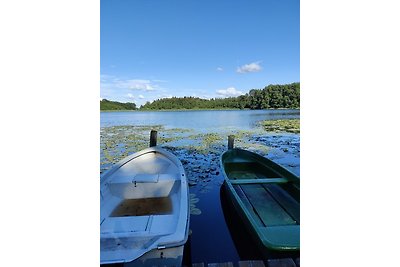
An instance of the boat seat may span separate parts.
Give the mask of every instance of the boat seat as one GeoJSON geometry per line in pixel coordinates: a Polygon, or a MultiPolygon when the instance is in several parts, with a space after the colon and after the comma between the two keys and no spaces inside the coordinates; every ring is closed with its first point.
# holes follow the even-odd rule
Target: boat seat
{"type": "Polygon", "coordinates": [[[180,180],[180,176],[179,178],[176,174],[167,174],[169,173],[163,174],[162,173],[158,175],[159,177],[160,182],[162,179],[162,181],[167,180],[180,180]]]}
{"type": "Polygon", "coordinates": [[[151,233],[156,234],[168,234],[172,233],[176,230],[177,224],[177,216],[173,214],[168,214],[170,215],[153,215],[148,227],[148,229],[151,233]]]}
{"type": "Polygon", "coordinates": [[[161,180],[165,181],[168,180],[175,180],[178,178],[177,177],[171,174],[155,174],[143,173],[139,173],[135,175],[122,175],[113,179],[110,183],[111,184],[126,183],[135,183],[133,182],[140,183],[156,183],[160,181],[161,180]]]}
{"type": "Polygon", "coordinates": [[[101,230],[101,234],[113,233],[130,232],[142,232],[147,230],[147,227],[149,222],[150,216],[128,216],[126,217],[108,217],[104,219],[100,226],[101,230]]]}
{"type": "Polygon", "coordinates": [[[173,233],[176,229],[177,223],[177,219],[175,215],[171,214],[172,215],[160,215],[138,216],[116,217],[109,217],[104,220],[100,225],[101,229],[101,234],[113,233],[134,232],[142,232],[146,231],[152,233],[152,235],[166,234],[173,233]]]}
{"type": "Polygon", "coordinates": [[[158,182],[159,178],[159,174],[151,174],[142,173],[135,175],[132,180],[132,181],[146,183],[150,183],[148,182],[154,183],[158,182]]]}
{"type": "Polygon", "coordinates": [[[110,182],[108,185],[112,195],[119,197],[119,198],[128,199],[164,197],[168,196],[172,189],[175,183],[180,181],[176,175],[170,174],[154,174],[152,179],[157,179],[157,182],[144,181],[145,176],[139,176],[140,180],[136,180],[133,178],[123,180],[125,181],[110,182]]]}

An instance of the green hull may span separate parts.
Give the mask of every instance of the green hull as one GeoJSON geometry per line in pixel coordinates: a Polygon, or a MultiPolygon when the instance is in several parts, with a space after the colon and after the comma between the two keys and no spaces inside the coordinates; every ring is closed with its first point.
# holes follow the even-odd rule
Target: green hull
{"type": "Polygon", "coordinates": [[[300,180],[297,176],[272,161],[254,153],[245,150],[237,149],[233,149],[225,152],[221,157],[220,161],[225,179],[226,188],[233,205],[244,222],[253,237],[266,257],[272,256],[295,256],[299,254],[300,250],[300,180]]]}

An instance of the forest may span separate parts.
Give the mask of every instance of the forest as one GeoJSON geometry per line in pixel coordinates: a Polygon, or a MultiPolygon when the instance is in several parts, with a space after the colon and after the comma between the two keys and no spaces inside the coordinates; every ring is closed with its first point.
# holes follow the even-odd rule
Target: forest
{"type": "Polygon", "coordinates": [[[247,93],[238,97],[220,98],[213,98],[208,100],[195,97],[176,97],[160,99],[153,101],[152,103],[148,102],[139,109],[144,110],[152,110],[175,109],[268,109],[289,108],[293,109],[300,108],[300,83],[290,83],[292,84],[276,85],[269,85],[262,89],[252,89],[247,93]]]}
{"type": "MultiPolygon", "coordinates": [[[[251,89],[247,94],[236,97],[220,98],[203,99],[196,97],[175,97],[158,99],[152,102],[148,102],[139,108],[142,110],[162,110],[197,109],[276,109],[280,108],[295,109],[300,108],[300,83],[290,83],[292,84],[276,85],[269,85],[262,89],[251,89]]],[[[134,103],[122,103],[105,99],[100,102],[100,110],[136,110],[137,108],[134,103]]]]}
{"type": "Polygon", "coordinates": [[[100,110],[136,110],[137,108],[135,103],[122,103],[115,101],[111,101],[106,99],[102,99],[100,102],[100,110]]]}

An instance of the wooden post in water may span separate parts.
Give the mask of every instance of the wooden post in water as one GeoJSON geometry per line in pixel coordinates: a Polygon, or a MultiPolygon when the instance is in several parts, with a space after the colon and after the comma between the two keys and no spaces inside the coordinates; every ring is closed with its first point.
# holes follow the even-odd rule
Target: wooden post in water
{"type": "Polygon", "coordinates": [[[228,138],[228,149],[233,149],[234,145],[234,135],[229,135],[228,138]]]}
{"type": "Polygon", "coordinates": [[[155,130],[151,130],[150,135],[150,145],[148,146],[152,147],[157,145],[157,131],[155,130]]]}

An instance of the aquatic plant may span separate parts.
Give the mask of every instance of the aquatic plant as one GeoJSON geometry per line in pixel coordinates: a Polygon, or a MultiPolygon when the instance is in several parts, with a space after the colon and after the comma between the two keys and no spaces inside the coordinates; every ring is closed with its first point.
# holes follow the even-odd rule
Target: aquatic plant
{"type": "Polygon", "coordinates": [[[300,133],[300,120],[298,119],[287,119],[285,120],[270,120],[262,121],[261,124],[266,131],[271,132],[283,132],[296,133],[300,133]]]}
{"type": "MultiPolygon", "coordinates": [[[[199,133],[193,130],[181,129],[178,128],[166,129],[162,126],[123,126],[103,127],[100,131],[100,171],[101,173],[112,167],[112,165],[127,156],[148,147],[149,145],[149,134],[151,129],[155,129],[159,131],[158,138],[158,144],[177,156],[181,161],[185,169],[190,187],[195,188],[196,192],[201,193],[207,192],[216,186],[220,185],[223,178],[220,174],[218,163],[218,158],[227,148],[227,135],[215,132],[207,133],[199,133]]],[[[265,135],[265,130],[258,128],[251,130],[240,130],[231,132],[235,137],[235,147],[247,149],[262,155],[271,154],[275,154],[282,157],[288,154],[299,153],[299,135],[265,135]]],[[[273,121],[277,124],[283,129],[291,129],[295,120],[285,124],[280,121],[273,121]]],[[[199,213],[195,209],[194,213],[199,213]]]]}
{"type": "Polygon", "coordinates": [[[196,207],[196,205],[195,204],[199,202],[199,198],[197,198],[195,194],[191,193],[189,196],[190,200],[189,198],[190,206],[190,214],[193,215],[200,215],[202,213],[200,209],[196,207]]]}

